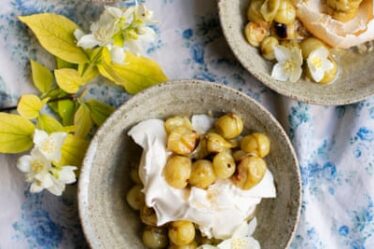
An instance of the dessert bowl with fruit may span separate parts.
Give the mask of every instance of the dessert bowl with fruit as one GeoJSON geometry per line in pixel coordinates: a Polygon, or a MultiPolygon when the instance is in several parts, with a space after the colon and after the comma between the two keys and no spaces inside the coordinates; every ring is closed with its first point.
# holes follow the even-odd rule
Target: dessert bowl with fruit
{"type": "Polygon", "coordinates": [[[156,248],[184,249],[277,248],[287,248],[294,233],[299,216],[301,195],[298,163],[289,139],[277,121],[262,107],[246,95],[221,85],[197,81],[178,81],[153,87],[132,98],[112,115],[95,136],[86,155],[79,182],[79,209],[85,234],[92,248],[156,248]]]}
{"type": "Polygon", "coordinates": [[[334,0],[231,0],[219,0],[219,14],[224,34],[235,55],[245,68],[259,80],[281,94],[303,101],[317,104],[330,105],[347,104],[356,102],[374,94],[374,74],[370,71],[374,64],[374,57],[372,53],[374,42],[374,9],[373,0],[348,0],[344,1],[334,0]]]}

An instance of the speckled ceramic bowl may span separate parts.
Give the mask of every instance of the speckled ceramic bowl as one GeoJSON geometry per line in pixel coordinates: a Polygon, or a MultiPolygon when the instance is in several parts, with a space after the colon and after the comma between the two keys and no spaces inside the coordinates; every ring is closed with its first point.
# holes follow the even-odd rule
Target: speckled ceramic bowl
{"type": "Polygon", "coordinates": [[[374,57],[372,53],[361,55],[353,51],[347,51],[339,58],[338,63],[340,70],[338,78],[331,84],[327,85],[323,85],[304,80],[301,80],[295,83],[278,81],[273,79],[270,75],[273,63],[269,62],[262,58],[257,48],[252,47],[245,39],[244,34],[244,27],[247,22],[246,13],[250,0],[219,0],[219,14],[223,31],[229,45],[237,58],[245,68],[259,80],[272,89],[281,94],[305,102],[324,105],[342,105],[356,102],[364,99],[374,94],[374,75],[372,72],[374,65],[374,57]]]}
{"type": "Polygon", "coordinates": [[[299,217],[301,191],[299,170],[295,153],[287,136],[279,124],[270,113],[249,97],[239,92],[221,85],[198,81],[177,81],[151,88],[135,96],[116,111],[106,122],[97,133],[92,141],[86,156],[80,177],[79,186],[79,210],[85,234],[92,248],[101,248],[114,249],[125,248],[130,249],[144,248],[141,241],[141,225],[138,213],[134,212],[126,203],[125,198],[127,191],[132,184],[130,180],[129,171],[131,165],[138,164],[142,152],[126,134],[129,129],[140,121],[155,117],[164,118],[171,115],[180,114],[206,113],[211,110],[215,113],[226,112],[235,112],[243,116],[246,132],[253,130],[266,132],[271,139],[272,149],[267,159],[268,166],[274,175],[278,196],[274,199],[266,199],[262,201],[258,208],[257,216],[259,224],[255,234],[265,249],[283,249],[287,247],[294,233],[299,217]]]}

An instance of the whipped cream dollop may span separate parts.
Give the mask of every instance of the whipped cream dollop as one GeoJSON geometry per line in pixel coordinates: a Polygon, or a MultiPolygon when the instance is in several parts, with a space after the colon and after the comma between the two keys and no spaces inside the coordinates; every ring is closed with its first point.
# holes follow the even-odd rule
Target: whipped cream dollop
{"type": "MultiPolygon", "coordinates": [[[[205,189],[193,187],[189,189],[177,189],[170,186],[166,181],[163,174],[164,166],[166,165],[167,159],[171,154],[166,148],[166,142],[167,136],[164,126],[164,121],[159,119],[151,119],[139,123],[131,129],[128,133],[138,145],[143,148],[143,152],[139,168],[139,172],[140,178],[144,185],[145,202],[147,206],[154,208],[157,216],[157,225],[162,225],[168,222],[179,220],[188,220],[197,224],[202,234],[210,238],[213,237],[221,239],[225,239],[229,238],[248,216],[252,215],[262,198],[272,198],[276,197],[276,191],[272,174],[268,169],[261,182],[249,190],[245,191],[237,187],[228,180],[219,180],[205,189]]],[[[213,126],[214,119],[206,115],[196,115],[192,117],[192,124],[195,131],[202,134],[209,130],[213,126]]]]}
{"type": "Polygon", "coordinates": [[[338,21],[334,19],[329,15],[325,13],[326,6],[324,5],[324,1],[320,0],[300,0],[297,5],[297,16],[309,32],[329,45],[336,48],[348,48],[359,45],[363,43],[374,39],[374,11],[373,0],[365,0],[361,3],[355,18],[347,22],[338,21]]]}

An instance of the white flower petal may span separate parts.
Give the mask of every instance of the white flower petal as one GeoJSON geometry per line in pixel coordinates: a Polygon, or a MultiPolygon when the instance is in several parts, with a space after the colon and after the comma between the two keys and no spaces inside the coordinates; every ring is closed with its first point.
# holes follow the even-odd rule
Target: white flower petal
{"type": "Polygon", "coordinates": [[[257,220],[258,219],[254,218],[249,222],[248,227],[248,235],[251,236],[254,232],[257,226],[257,220]]]}
{"type": "Polygon", "coordinates": [[[132,19],[129,21],[132,21],[133,17],[134,14],[136,10],[134,6],[130,6],[132,7],[129,7],[123,11],[122,16],[124,18],[127,20],[128,19],[132,19]]]}
{"type": "Polygon", "coordinates": [[[51,161],[59,161],[61,158],[61,148],[65,139],[67,135],[67,133],[63,132],[56,132],[54,133],[53,133],[45,139],[41,141],[40,142],[40,143],[36,145],[36,147],[45,158],[51,161]]]}
{"type": "Polygon", "coordinates": [[[318,69],[320,70],[316,69],[312,69],[314,70],[310,70],[310,73],[314,81],[319,82],[323,79],[325,72],[324,70],[318,69]]]}
{"type": "Polygon", "coordinates": [[[221,242],[221,243],[216,246],[220,249],[231,249],[231,247],[232,239],[228,239],[221,242]]]}
{"type": "Polygon", "coordinates": [[[138,31],[140,32],[140,36],[139,39],[144,42],[152,42],[154,41],[156,37],[156,33],[152,28],[148,27],[143,27],[138,31]]]}
{"type": "Polygon", "coordinates": [[[328,59],[327,58],[323,60],[323,67],[325,70],[325,72],[333,69],[334,68],[334,64],[328,59]]]}
{"type": "Polygon", "coordinates": [[[301,66],[303,62],[302,52],[301,49],[300,49],[296,47],[292,47],[290,51],[290,56],[291,60],[297,63],[297,65],[301,67],[301,66]]]}
{"type": "Polygon", "coordinates": [[[289,77],[289,81],[292,82],[297,82],[300,78],[302,74],[302,68],[300,67],[295,68],[290,74],[289,77]]]}
{"type": "Polygon", "coordinates": [[[89,35],[85,35],[80,38],[77,43],[78,46],[83,48],[84,49],[90,49],[95,47],[96,46],[100,45],[100,42],[97,40],[93,34],[87,34],[89,35]]]}
{"type": "Polygon", "coordinates": [[[110,6],[105,6],[105,11],[111,15],[116,18],[121,18],[123,14],[123,11],[119,8],[114,7],[110,6]]]}
{"type": "Polygon", "coordinates": [[[67,136],[67,133],[63,132],[55,132],[50,134],[50,139],[54,140],[56,147],[56,149],[60,151],[65,140],[67,136]]]}
{"type": "Polygon", "coordinates": [[[251,237],[247,238],[247,240],[248,247],[245,248],[256,249],[261,249],[260,243],[255,239],[252,237],[251,237]]]}
{"type": "Polygon", "coordinates": [[[272,72],[271,77],[277,80],[282,81],[286,81],[288,80],[288,76],[286,72],[284,71],[283,66],[281,63],[276,63],[278,64],[275,64],[272,70],[272,72]]]}
{"type": "Polygon", "coordinates": [[[248,224],[245,222],[243,222],[235,231],[233,235],[233,238],[237,238],[240,237],[238,238],[249,236],[248,231],[248,224]]]}
{"type": "Polygon", "coordinates": [[[125,60],[125,52],[123,48],[117,46],[113,46],[110,50],[111,54],[111,58],[113,62],[119,64],[123,64],[125,60]]]}
{"type": "Polygon", "coordinates": [[[63,192],[65,189],[65,184],[62,183],[55,179],[54,178],[54,182],[52,186],[47,189],[49,192],[57,196],[61,196],[63,192]]]}
{"type": "Polygon", "coordinates": [[[74,32],[74,36],[77,41],[81,39],[85,34],[82,30],[78,29],[77,28],[74,32]]]}
{"type": "Polygon", "coordinates": [[[33,182],[30,186],[30,192],[33,193],[37,193],[41,192],[44,188],[43,187],[40,183],[36,182],[33,182]]]}
{"type": "Polygon", "coordinates": [[[129,40],[131,41],[127,41],[125,45],[125,49],[137,55],[140,55],[143,49],[142,48],[139,43],[135,40],[129,40]]]}
{"type": "Polygon", "coordinates": [[[41,185],[44,189],[47,188],[51,187],[54,183],[53,180],[53,176],[48,172],[43,172],[41,173],[34,176],[36,177],[34,177],[37,181],[41,183],[41,185]]]}
{"type": "Polygon", "coordinates": [[[291,57],[290,50],[287,48],[283,46],[279,45],[274,48],[274,53],[275,57],[278,62],[282,62],[287,60],[291,57]]]}
{"type": "Polygon", "coordinates": [[[76,180],[76,176],[74,172],[77,168],[78,167],[72,166],[63,166],[60,172],[59,173],[59,179],[57,179],[63,183],[68,184],[74,183],[76,180]]]}
{"type": "Polygon", "coordinates": [[[34,133],[33,140],[34,144],[38,146],[39,145],[45,140],[48,138],[48,133],[42,130],[36,129],[34,133]]]}
{"type": "Polygon", "coordinates": [[[145,23],[149,23],[152,22],[153,15],[153,11],[148,10],[144,4],[142,4],[137,8],[137,12],[138,18],[142,19],[145,23]]]}
{"type": "Polygon", "coordinates": [[[29,155],[25,155],[21,157],[18,160],[17,164],[17,168],[21,171],[27,173],[25,172],[30,172],[31,170],[31,163],[32,157],[29,155]]]}

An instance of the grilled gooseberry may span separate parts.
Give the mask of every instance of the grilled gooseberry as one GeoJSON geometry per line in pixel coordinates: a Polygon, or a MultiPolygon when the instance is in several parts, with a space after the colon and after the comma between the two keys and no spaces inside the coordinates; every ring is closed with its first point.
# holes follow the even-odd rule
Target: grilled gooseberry
{"type": "Polygon", "coordinates": [[[274,22],[273,27],[274,34],[280,39],[285,39],[290,40],[295,39],[296,35],[296,28],[295,23],[287,24],[280,23],[276,22],[274,22]]]}
{"type": "Polygon", "coordinates": [[[284,24],[291,24],[295,21],[296,15],[296,10],[294,6],[287,0],[281,0],[279,8],[274,18],[274,21],[284,24]]]}
{"type": "Polygon", "coordinates": [[[232,178],[234,184],[244,190],[247,190],[253,187],[259,183],[263,178],[266,172],[266,163],[262,158],[255,156],[249,156],[242,160],[238,166],[237,172],[236,173],[232,178]]]}
{"type": "Polygon", "coordinates": [[[235,163],[233,156],[232,156],[230,151],[224,151],[215,155],[213,159],[213,166],[214,172],[217,178],[222,179],[226,179],[230,177],[234,174],[236,166],[235,163]]]}
{"type": "Polygon", "coordinates": [[[130,176],[132,181],[137,184],[141,184],[142,183],[139,176],[138,169],[139,168],[132,168],[130,172],[130,176]]]}
{"type": "Polygon", "coordinates": [[[304,60],[305,59],[307,59],[310,53],[315,50],[322,47],[327,48],[325,44],[323,42],[316,38],[308,38],[304,40],[303,40],[300,45],[302,52],[304,60]]]}
{"type": "Polygon", "coordinates": [[[142,238],[144,244],[147,248],[154,249],[160,249],[165,248],[168,244],[168,238],[165,230],[161,228],[157,227],[148,226],[144,229],[143,233],[142,238]]]}
{"type": "Polygon", "coordinates": [[[164,126],[167,132],[169,133],[173,131],[175,129],[179,127],[184,127],[189,129],[192,130],[192,125],[188,117],[184,116],[174,116],[167,119],[166,120],[164,124],[164,126]]]}
{"type": "Polygon", "coordinates": [[[261,53],[264,58],[268,60],[274,60],[275,58],[274,52],[274,48],[279,45],[278,39],[277,38],[273,36],[268,36],[270,37],[266,37],[261,43],[260,50],[261,48],[261,53]]]}
{"type": "Polygon", "coordinates": [[[272,22],[275,17],[278,11],[280,6],[281,0],[265,0],[261,7],[260,11],[263,17],[267,22],[272,22]]]}
{"type": "Polygon", "coordinates": [[[259,46],[263,39],[267,36],[269,32],[267,24],[261,23],[249,22],[245,27],[245,28],[244,32],[247,40],[252,46],[257,47],[259,46]]]}
{"type": "Polygon", "coordinates": [[[192,130],[188,128],[180,126],[172,130],[168,137],[167,144],[168,151],[169,150],[180,155],[187,155],[191,153],[194,149],[198,138],[198,134],[192,130]]]}
{"type": "Polygon", "coordinates": [[[232,144],[224,139],[223,137],[216,133],[212,132],[211,132],[205,135],[206,142],[206,147],[208,152],[211,153],[216,153],[221,152],[233,147],[233,144],[232,144]]]}
{"type": "Polygon", "coordinates": [[[216,178],[211,161],[205,160],[198,160],[192,164],[192,170],[189,182],[191,185],[200,188],[206,188],[213,183],[216,179],[216,178]]]}
{"type": "Polygon", "coordinates": [[[150,208],[145,205],[141,208],[140,213],[140,217],[141,219],[144,224],[152,226],[156,226],[157,224],[157,217],[154,209],[152,208],[150,208]]]}
{"type": "Polygon", "coordinates": [[[241,141],[241,150],[248,153],[252,153],[257,155],[262,158],[269,154],[270,150],[270,140],[267,136],[266,134],[257,132],[252,134],[251,134],[244,137],[241,141]]]}
{"type": "Polygon", "coordinates": [[[172,243],[179,246],[183,246],[192,243],[195,237],[195,228],[192,222],[188,221],[175,221],[170,224],[170,225],[168,233],[169,238],[172,243]]]}
{"type": "Polygon", "coordinates": [[[173,244],[170,245],[168,249],[196,249],[198,245],[197,245],[196,241],[193,241],[193,242],[187,245],[180,246],[173,244]]]}
{"type": "Polygon", "coordinates": [[[214,126],[218,134],[219,134],[226,139],[232,139],[240,135],[243,130],[243,122],[240,116],[237,115],[233,113],[229,113],[229,114],[224,115],[217,119],[214,126]]]}
{"type": "Polygon", "coordinates": [[[164,175],[166,180],[168,184],[176,188],[177,188],[181,189],[186,187],[191,173],[191,159],[187,157],[174,155],[176,156],[174,156],[169,157],[169,158],[164,169],[164,175]]]}
{"type": "Polygon", "coordinates": [[[126,196],[127,203],[131,206],[130,207],[134,209],[135,210],[140,210],[145,204],[145,198],[144,193],[141,192],[142,187],[140,185],[136,185],[130,189],[126,196]]]}
{"type": "Polygon", "coordinates": [[[262,15],[260,11],[262,4],[263,6],[264,0],[252,0],[250,3],[249,7],[247,11],[247,16],[248,20],[259,23],[260,22],[264,22],[265,20],[262,15]]]}

